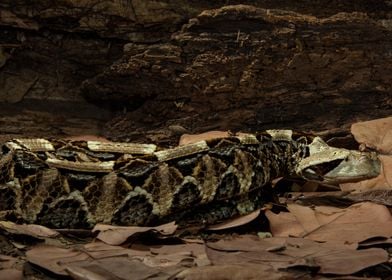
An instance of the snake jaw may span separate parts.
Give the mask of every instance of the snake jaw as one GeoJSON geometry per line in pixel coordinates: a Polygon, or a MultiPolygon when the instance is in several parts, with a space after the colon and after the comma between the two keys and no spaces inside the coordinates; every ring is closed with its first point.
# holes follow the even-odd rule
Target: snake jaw
{"type": "Polygon", "coordinates": [[[346,159],[341,162],[338,166],[330,171],[324,175],[324,182],[331,183],[341,183],[359,181],[372,178],[378,176],[380,173],[381,168],[381,164],[375,153],[367,153],[354,151],[350,151],[350,153],[346,159]]]}
{"type": "Polygon", "coordinates": [[[379,175],[381,167],[381,164],[376,154],[332,147],[329,146],[318,137],[317,136],[309,146],[309,156],[302,159],[299,162],[296,169],[296,174],[308,180],[321,182],[329,184],[336,184],[348,182],[353,182],[367,179],[375,177],[379,175]]]}

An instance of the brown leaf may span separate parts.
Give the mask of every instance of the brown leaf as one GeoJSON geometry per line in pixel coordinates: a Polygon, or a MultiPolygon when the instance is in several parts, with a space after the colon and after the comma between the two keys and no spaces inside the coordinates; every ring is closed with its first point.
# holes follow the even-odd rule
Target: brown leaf
{"type": "MultiPolygon", "coordinates": [[[[282,223],[274,224],[282,213],[272,219],[270,214],[266,216],[270,219],[271,229],[274,236],[303,236],[309,239],[320,241],[331,241],[343,244],[353,244],[354,247],[358,242],[374,237],[379,236],[388,237],[392,236],[392,216],[388,209],[384,206],[368,202],[351,205],[349,208],[343,209],[333,207],[319,206],[312,209],[308,207],[292,204],[288,206],[290,212],[295,218],[302,228],[302,233],[298,234],[299,225],[292,221],[295,226],[291,231],[290,225],[286,226],[282,223]]],[[[287,213],[283,213],[283,217],[288,217],[287,213]]]]}
{"type": "Polygon", "coordinates": [[[75,262],[65,262],[64,266],[66,272],[76,279],[149,279],[150,277],[166,279],[175,272],[182,270],[182,266],[210,265],[204,249],[204,244],[196,243],[163,246],[151,248],[144,247],[144,251],[123,248],[119,246],[108,245],[102,242],[94,242],[84,246],[81,250],[87,253],[91,258],[83,261],[75,262]]]}
{"type": "Polygon", "coordinates": [[[253,238],[243,236],[230,240],[221,240],[215,243],[208,243],[207,253],[212,262],[216,265],[255,263],[264,265],[268,265],[276,270],[293,267],[297,267],[320,268],[320,273],[329,273],[345,275],[351,274],[371,266],[388,261],[388,255],[386,251],[382,249],[355,250],[338,244],[330,243],[319,243],[314,241],[301,238],[272,238],[260,240],[253,238]]]}
{"type": "Polygon", "coordinates": [[[211,242],[207,243],[207,247],[215,250],[222,251],[230,252],[241,251],[264,251],[268,250],[271,246],[275,247],[276,246],[280,246],[284,244],[286,240],[285,238],[271,238],[261,239],[254,235],[242,235],[237,237],[229,239],[222,239],[216,242],[211,242]]]}
{"type": "Polygon", "coordinates": [[[358,250],[349,250],[333,252],[315,258],[315,262],[321,267],[319,273],[329,274],[348,275],[357,272],[368,267],[383,263],[388,261],[388,254],[385,250],[377,248],[370,248],[372,249],[358,250]]]}
{"type": "Polygon", "coordinates": [[[255,264],[242,264],[240,265],[224,265],[210,266],[191,268],[185,270],[176,275],[176,279],[197,280],[206,280],[213,279],[217,280],[238,279],[291,279],[296,279],[295,275],[285,272],[278,271],[274,271],[273,268],[267,265],[255,264]]]}
{"type": "Polygon", "coordinates": [[[90,256],[95,259],[108,258],[112,257],[125,256],[133,257],[137,256],[138,257],[142,257],[149,254],[149,250],[137,250],[129,248],[125,248],[120,246],[117,246],[109,245],[103,242],[97,241],[96,242],[92,242],[85,245],[82,248],[83,251],[88,252],[89,256],[90,256]]]}
{"type": "Polygon", "coordinates": [[[4,270],[0,270],[0,279],[5,280],[20,280],[24,279],[23,275],[23,271],[15,269],[2,269],[4,270]]]}
{"type": "Polygon", "coordinates": [[[286,212],[281,212],[278,214],[273,213],[273,212],[268,210],[265,214],[269,222],[271,231],[273,236],[280,237],[287,236],[300,236],[303,232],[303,228],[296,218],[292,213],[286,212]]]}
{"type": "Polygon", "coordinates": [[[150,251],[153,254],[143,258],[143,263],[149,266],[154,267],[164,267],[173,266],[182,263],[187,262],[189,266],[198,265],[198,266],[209,265],[210,263],[207,258],[204,244],[191,243],[189,244],[168,245],[155,248],[151,248],[150,251]]]}
{"type": "Polygon", "coordinates": [[[54,246],[40,245],[26,252],[26,256],[28,261],[34,264],[52,272],[56,274],[66,276],[67,274],[65,270],[66,266],[72,263],[77,263],[91,258],[88,254],[76,249],[67,249],[59,248],[54,246]]]}
{"type": "MultiPolygon", "coordinates": [[[[151,253],[148,251],[140,251],[116,246],[108,245],[102,242],[92,242],[81,247],[66,249],[53,246],[43,245],[36,246],[26,252],[27,260],[32,263],[58,275],[67,275],[67,269],[70,269],[71,273],[78,274],[82,273],[81,270],[75,269],[83,264],[97,264],[96,261],[105,259],[115,263],[121,258],[129,259],[130,258],[136,258],[143,259],[146,255],[151,253]]],[[[85,275],[86,279],[89,279],[94,276],[94,272],[90,272],[85,275]]],[[[142,264],[139,260],[138,263],[142,264]]]]}
{"type": "MultiPolygon", "coordinates": [[[[18,259],[13,257],[4,255],[0,255],[0,271],[4,269],[8,269],[13,267],[17,262],[18,259]]],[[[0,279],[2,279],[1,277],[0,279]]]]}
{"type": "MultiPolygon", "coordinates": [[[[230,133],[226,131],[209,131],[204,133],[198,134],[183,134],[180,139],[179,144],[180,145],[184,145],[194,143],[199,141],[208,140],[219,138],[228,137],[230,136],[230,133]]],[[[249,135],[246,133],[239,133],[235,135],[240,135],[244,136],[245,135],[249,135]]]]}
{"type": "Polygon", "coordinates": [[[382,163],[382,169],[380,175],[375,178],[355,183],[347,183],[340,186],[342,190],[349,191],[353,190],[362,191],[373,189],[392,189],[392,116],[387,118],[384,118],[370,121],[357,123],[352,125],[351,131],[357,141],[365,145],[366,146],[376,150],[382,154],[379,157],[382,163]]]}
{"type": "Polygon", "coordinates": [[[66,270],[69,274],[77,279],[95,280],[108,279],[122,279],[137,280],[148,279],[159,276],[166,276],[167,279],[170,275],[167,275],[158,269],[144,265],[144,264],[137,260],[133,260],[123,257],[119,257],[115,258],[112,258],[96,260],[84,261],[78,263],[74,263],[67,266],[66,270]]]}
{"type": "Polygon", "coordinates": [[[64,139],[74,141],[98,141],[108,143],[110,143],[113,142],[109,140],[104,137],[95,135],[76,135],[72,136],[69,136],[64,138],[64,139]]]}
{"type": "Polygon", "coordinates": [[[93,229],[93,232],[99,231],[97,238],[102,241],[108,244],[113,245],[119,245],[125,242],[129,238],[137,233],[141,233],[149,231],[154,231],[162,235],[171,235],[176,231],[177,227],[174,221],[170,223],[166,224],[155,227],[148,227],[128,226],[130,227],[115,226],[100,224],[96,225],[93,229]]]}
{"type": "Polygon", "coordinates": [[[113,278],[113,274],[108,274],[102,275],[102,271],[96,272],[93,266],[93,269],[85,268],[77,266],[71,266],[73,265],[66,267],[66,271],[73,279],[82,280],[103,280],[113,278]]]}
{"type": "Polygon", "coordinates": [[[357,142],[365,144],[367,146],[377,150],[382,153],[387,154],[392,154],[392,117],[386,117],[388,118],[383,118],[369,121],[356,123],[351,126],[351,132],[354,136],[357,142]]]}
{"type": "Polygon", "coordinates": [[[50,237],[50,238],[58,236],[60,234],[56,231],[40,225],[31,224],[25,225],[27,224],[16,224],[12,222],[6,221],[0,221],[0,228],[12,234],[18,234],[31,236],[37,238],[45,238],[50,237]]]}
{"type": "Polygon", "coordinates": [[[254,211],[246,215],[234,218],[224,222],[214,225],[208,226],[206,230],[217,231],[232,228],[238,227],[249,223],[259,217],[261,209],[254,211]]]}
{"type": "Polygon", "coordinates": [[[199,134],[183,134],[180,139],[179,141],[179,145],[184,145],[194,143],[199,141],[212,139],[229,136],[229,134],[228,132],[220,131],[210,131],[208,132],[207,132],[199,134]]]}

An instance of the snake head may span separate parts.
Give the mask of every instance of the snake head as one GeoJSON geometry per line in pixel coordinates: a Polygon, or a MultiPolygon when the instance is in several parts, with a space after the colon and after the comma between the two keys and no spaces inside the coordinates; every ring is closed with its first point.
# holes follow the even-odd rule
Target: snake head
{"type": "Polygon", "coordinates": [[[301,159],[298,164],[296,170],[297,174],[305,179],[330,184],[335,184],[359,181],[379,176],[381,164],[375,152],[371,153],[332,147],[328,146],[321,138],[315,137],[313,141],[309,146],[309,156],[301,159]]]}

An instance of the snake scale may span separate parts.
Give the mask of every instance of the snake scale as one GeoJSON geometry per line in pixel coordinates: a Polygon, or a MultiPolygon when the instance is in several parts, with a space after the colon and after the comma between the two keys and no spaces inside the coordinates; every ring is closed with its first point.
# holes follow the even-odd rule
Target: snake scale
{"type": "Polygon", "coordinates": [[[374,177],[379,173],[380,164],[375,154],[330,147],[318,137],[298,135],[289,130],[269,130],[260,133],[207,140],[168,149],[161,149],[152,144],[142,144],[88,141],[73,141],[57,139],[14,139],[3,144],[0,161],[0,219],[26,223],[34,223],[56,228],[90,228],[97,223],[121,225],[152,225],[172,220],[180,222],[193,221],[200,223],[211,223],[234,216],[248,213],[258,208],[271,199],[271,180],[278,177],[299,177],[331,184],[374,177]]]}

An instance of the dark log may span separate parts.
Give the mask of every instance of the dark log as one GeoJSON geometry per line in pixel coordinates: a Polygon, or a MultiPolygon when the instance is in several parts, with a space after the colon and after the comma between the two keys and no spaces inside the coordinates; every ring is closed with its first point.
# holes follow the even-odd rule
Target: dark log
{"type": "Polygon", "coordinates": [[[337,128],[348,129],[353,122],[392,115],[392,19],[392,6],[389,1],[241,1],[104,1],[48,1],[4,0],[0,5],[0,134],[5,138],[16,136],[59,136],[81,134],[98,134],[117,140],[170,142],[176,139],[179,131],[200,132],[211,129],[253,131],[269,128],[283,128],[318,131],[337,128]],[[240,3],[248,5],[227,5],[240,3]]]}

